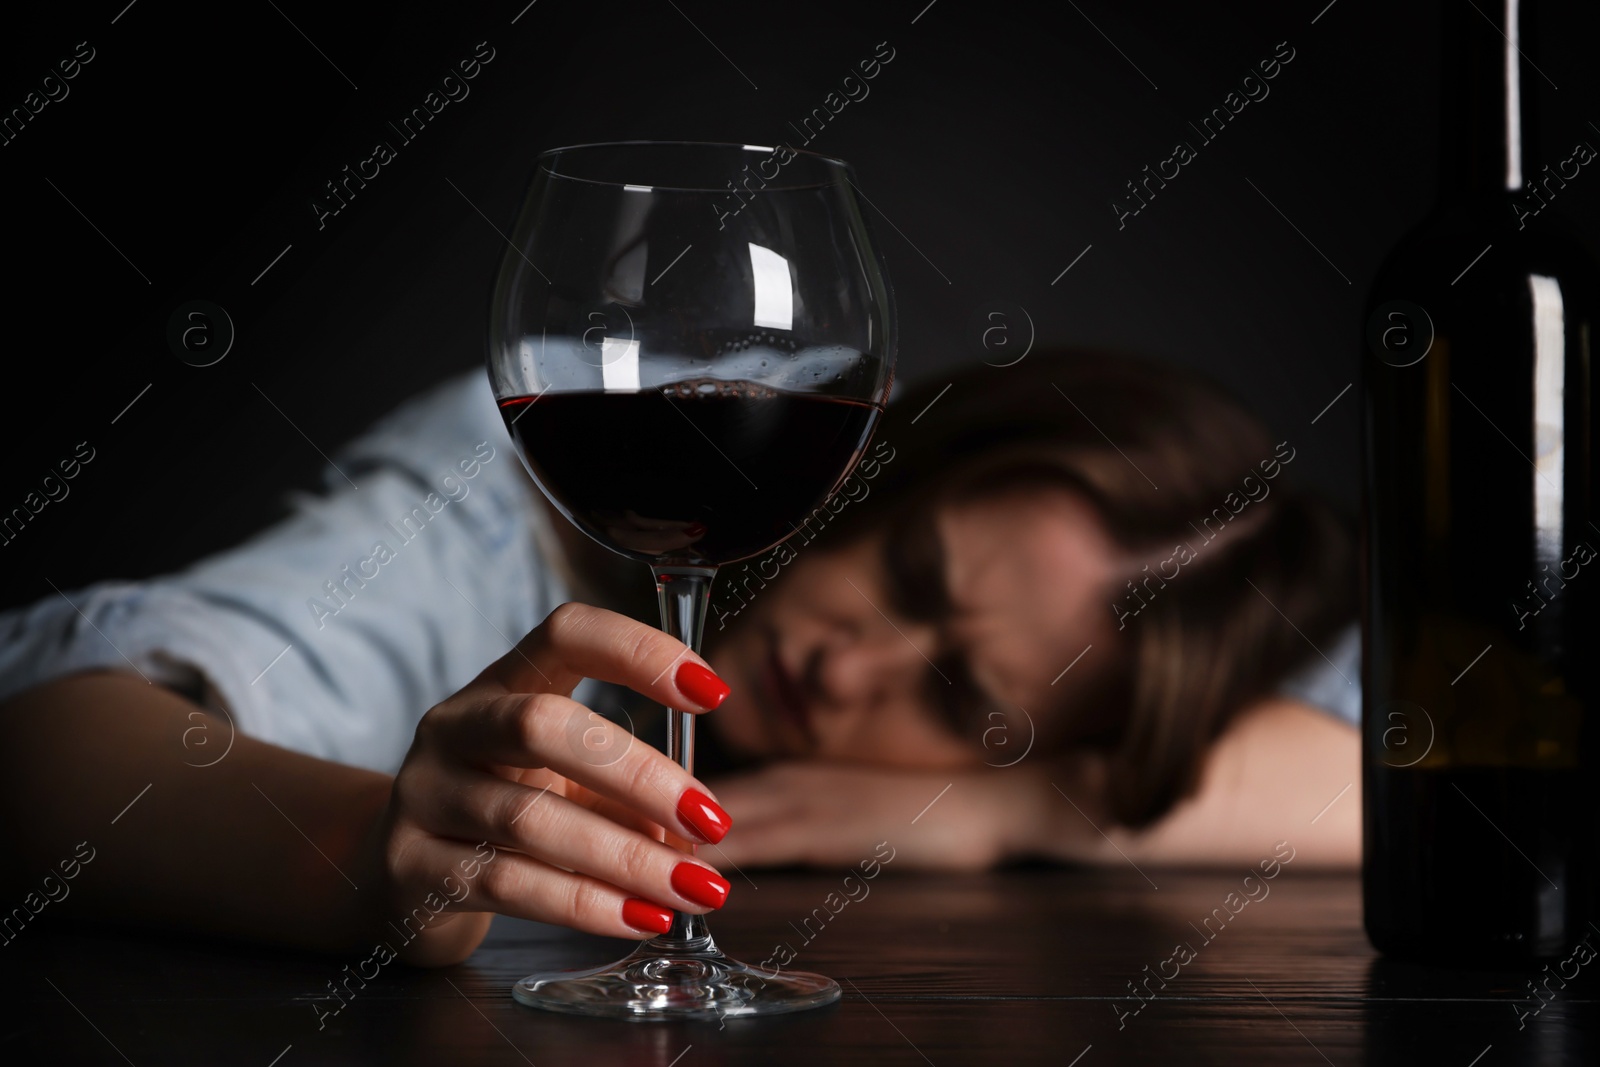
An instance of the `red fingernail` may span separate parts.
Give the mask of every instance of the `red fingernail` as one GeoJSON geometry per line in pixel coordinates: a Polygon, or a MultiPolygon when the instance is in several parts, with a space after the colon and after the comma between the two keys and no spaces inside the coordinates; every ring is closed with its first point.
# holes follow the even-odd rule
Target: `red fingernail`
{"type": "Polygon", "coordinates": [[[724,810],[701,791],[692,788],[685,791],[678,802],[677,812],[683,823],[703,839],[714,844],[720,841],[731,828],[731,818],[724,810]]]}
{"type": "Polygon", "coordinates": [[[670,880],[674,890],[700,906],[716,909],[723,905],[730,889],[730,883],[707,867],[684,860],[673,869],[670,880]]]}
{"type": "Polygon", "coordinates": [[[730,687],[712,671],[694,662],[685,662],[679,668],[675,676],[676,685],[682,693],[695,703],[707,709],[715,709],[730,694],[730,687]]]}
{"type": "Polygon", "coordinates": [[[672,926],[673,911],[639,898],[628,898],[623,902],[622,915],[625,923],[636,929],[657,934],[666,934],[672,926]]]}

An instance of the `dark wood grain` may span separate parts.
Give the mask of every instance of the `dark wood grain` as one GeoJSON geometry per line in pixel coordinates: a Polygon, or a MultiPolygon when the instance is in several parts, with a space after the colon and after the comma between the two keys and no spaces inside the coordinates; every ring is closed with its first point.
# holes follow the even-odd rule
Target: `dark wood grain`
{"type": "Polygon", "coordinates": [[[285,1067],[315,1064],[703,1065],[832,1063],[1097,1065],[1119,1063],[1504,1065],[1600,1063],[1600,964],[1590,965],[1520,1026],[1515,1004],[1531,1005],[1527,984],[1541,969],[1473,970],[1431,968],[1379,959],[1361,934],[1358,879],[1290,870],[1271,883],[1271,893],[1203,932],[1197,929],[1244,876],[1203,873],[1106,871],[1030,869],[960,877],[887,871],[808,940],[795,928],[840,882],[842,874],[753,872],[754,884],[741,882],[712,929],[730,955],[757,962],[786,940],[799,954],[792,966],[830,974],[846,989],[839,1005],[793,1016],[717,1023],[617,1023],[539,1013],[512,1002],[508,987],[529,971],[609,962],[628,945],[503,919],[477,954],[463,966],[428,972],[391,965],[321,1027],[313,999],[355,959],[327,959],[241,946],[78,928],[30,927],[3,951],[7,993],[0,1061],[14,1063],[246,1064],[285,1067]],[[1163,987],[1158,973],[1179,942],[1195,954],[1163,987]],[[1140,1001],[1128,989],[1151,976],[1152,999],[1140,1001]]]}

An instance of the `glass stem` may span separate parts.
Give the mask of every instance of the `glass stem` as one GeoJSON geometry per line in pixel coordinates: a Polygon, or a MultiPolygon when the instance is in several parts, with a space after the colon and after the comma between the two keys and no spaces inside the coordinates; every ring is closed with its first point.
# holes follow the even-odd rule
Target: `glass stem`
{"type": "MultiPolygon", "coordinates": [[[[717,567],[653,566],[663,631],[681,641],[697,654],[700,650],[704,624],[708,613],[710,589],[717,572],[717,567]]],[[[656,948],[714,949],[704,916],[675,911],[672,929],[652,942],[656,948]]],[[[695,718],[694,714],[667,708],[667,755],[686,771],[693,775],[695,718]]]]}

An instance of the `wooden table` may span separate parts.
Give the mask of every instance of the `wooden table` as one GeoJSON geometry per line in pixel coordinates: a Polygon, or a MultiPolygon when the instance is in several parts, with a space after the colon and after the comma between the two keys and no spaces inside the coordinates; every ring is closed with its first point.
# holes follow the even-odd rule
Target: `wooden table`
{"type": "Polygon", "coordinates": [[[388,967],[319,1030],[313,998],[356,961],[96,931],[31,927],[1,952],[8,990],[0,1062],[151,1065],[472,1064],[685,1067],[730,1064],[1042,1064],[1087,1067],[1116,1063],[1264,1065],[1394,1063],[1473,1067],[1600,1062],[1599,960],[1546,1001],[1532,1001],[1526,984],[1540,968],[1492,971],[1437,970],[1379,959],[1363,939],[1357,878],[1285,870],[1265,897],[1202,929],[1204,919],[1240,886],[1241,876],[1150,871],[1158,888],[1135,870],[1083,871],[1026,868],[981,875],[923,875],[889,869],[807,941],[793,927],[840,887],[842,872],[752,872],[756,888],[742,882],[711,928],[726,952],[757,963],[786,940],[799,952],[792,966],[833,975],[844,988],[844,1000],[830,1007],[769,1020],[658,1024],[593,1020],[526,1010],[508,995],[511,983],[531,970],[594,965],[621,955],[630,945],[504,919],[468,964],[437,971],[388,967]],[[1180,941],[1194,956],[1181,966],[1167,962],[1180,941]],[[1155,997],[1142,1003],[1128,989],[1148,980],[1155,997]],[[1518,1023],[1517,1002],[1543,1008],[1518,1023]]]}

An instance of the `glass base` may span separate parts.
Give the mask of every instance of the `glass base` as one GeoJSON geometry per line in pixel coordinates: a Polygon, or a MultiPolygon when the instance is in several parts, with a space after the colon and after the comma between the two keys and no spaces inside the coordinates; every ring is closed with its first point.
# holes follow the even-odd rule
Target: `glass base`
{"type": "Polygon", "coordinates": [[[768,971],[746,965],[723,955],[709,935],[685,940],[667,935],[641,943],[633,953],[618,962],[592,970],[535,973],[514,984],[513,996],[522,1005],[572,1014],[638,1020],[726,1019],[785,1013],[822,1006],[837,1001],[842,994],[838,983],[824,976],[808,972],[768,971]]]}

